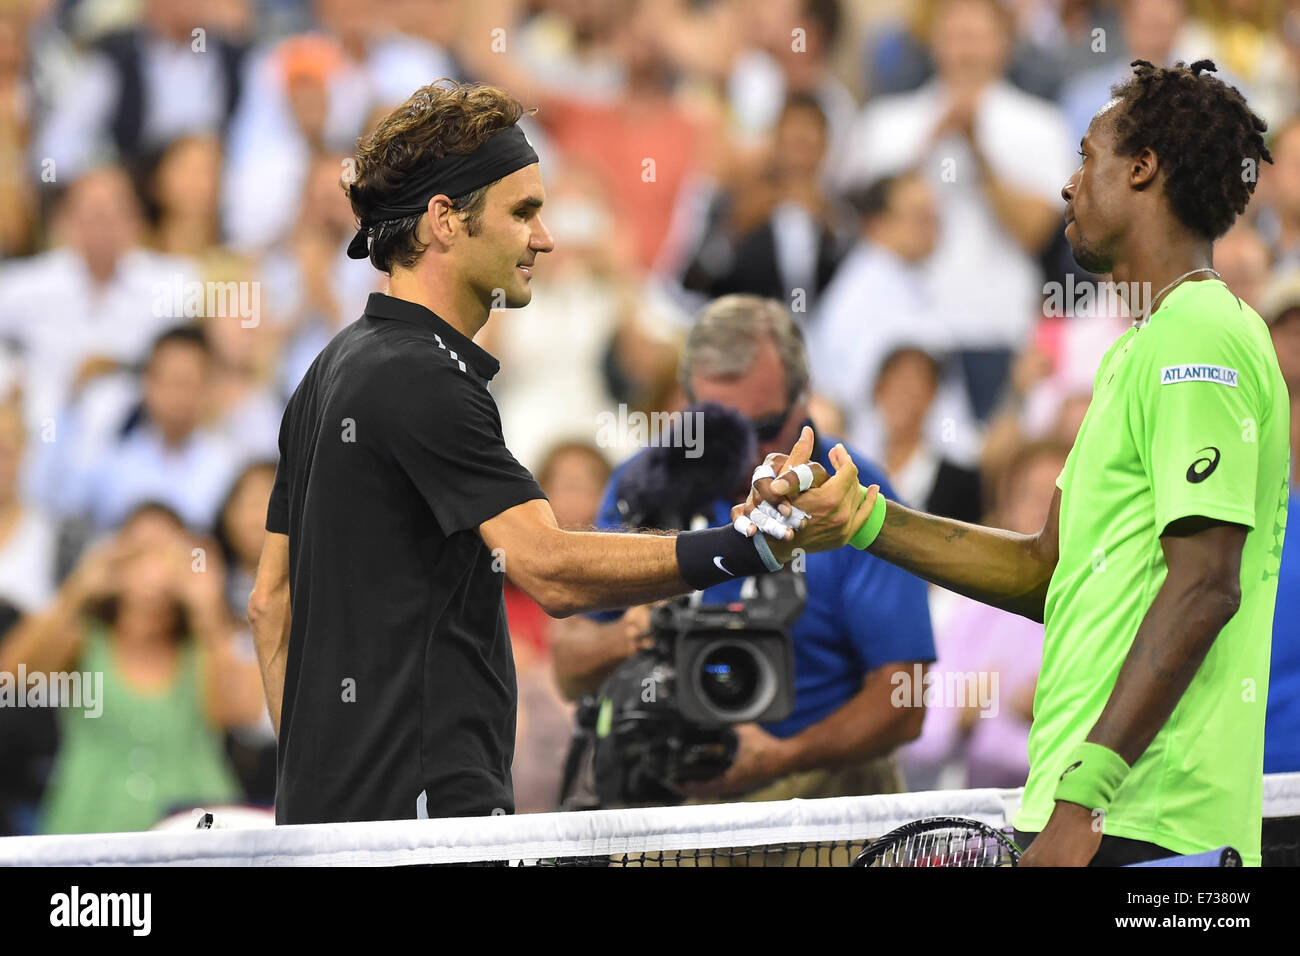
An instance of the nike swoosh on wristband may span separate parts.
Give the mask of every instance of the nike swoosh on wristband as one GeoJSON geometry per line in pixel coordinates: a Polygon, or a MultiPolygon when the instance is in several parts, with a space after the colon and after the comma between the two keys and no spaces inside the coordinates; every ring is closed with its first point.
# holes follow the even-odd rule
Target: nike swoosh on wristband
{"type": "Polygon", "coordinates": [[[722,571],[730,576],[736,576],[727,569],[726,569],[722,562],[722,556],[715,556],[713,560],[714,564],[722,571]]]}

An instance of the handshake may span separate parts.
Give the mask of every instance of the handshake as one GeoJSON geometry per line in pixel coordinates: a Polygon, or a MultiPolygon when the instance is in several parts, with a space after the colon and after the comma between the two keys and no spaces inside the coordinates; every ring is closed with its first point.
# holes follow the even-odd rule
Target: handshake
{"type": "Polygon", "coordinates": [[[821,464],[809,461],[815,439],[812,429],[806,426],[789,454],[771,454],[755,471],[747,502],[734,507],[731,514],[735,530],[749,537],[762,533],[771,539],[770,546],[774,557],[784,565],[796,551],[813,552],[836,549],[850,543],[864,550],[879,531],[884,515],[884,499],[878,499],[879,488],[876,484],[864,489],[859,485],[857,468],[843,445],[837,444],[828,455],[836,473],[831,478],[821,464]]]}

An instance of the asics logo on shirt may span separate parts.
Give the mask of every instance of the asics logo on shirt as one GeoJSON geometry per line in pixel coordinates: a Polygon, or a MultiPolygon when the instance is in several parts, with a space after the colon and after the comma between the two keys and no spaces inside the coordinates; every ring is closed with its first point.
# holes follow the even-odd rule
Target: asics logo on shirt
{"type": "Polygon", "coordinates": [[[1193,483],[1202,482],[1214,472],[1220,460],[1220,451],[1212,446],[1198,450],[1202,452],[1214,452],[1212,457],[1207,456],[1199,458],[1190,465],[1186,474],[1187,481],[1193,483]],[[1202,465],[1206,467],[1197,468],[1202,465]]]}

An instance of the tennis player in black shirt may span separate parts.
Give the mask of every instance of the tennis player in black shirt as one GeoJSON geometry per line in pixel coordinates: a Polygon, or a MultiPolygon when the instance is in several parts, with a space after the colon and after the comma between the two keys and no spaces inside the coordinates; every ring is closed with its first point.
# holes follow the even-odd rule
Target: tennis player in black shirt
{"type": "MultiPolygon", "coordinates": [[[[796,546],[809,551],[840,547],[867,520],[875,495],[861,499],[855,469],[840,448],[834,479],[815,467],[814,490],[800,503],[813,519],[788,541],[750,538],[730,526],[669,536],[562,532],[534,478],[509,454],[489,385],[499,363],[471,341],[494,308],[526,306],[538,255],[554,248],[541,216],[545,195],[536,155],[517,124],[523,107],[499,89],[441,83],[421,88],[360,141],[349,196],[361,226],[348,251],[389,275],[388,294],[373,294],[361,318],[337,334],[313,363],[287,405],[279,437],[280,460],[267,518],[265,544],[249,609],[273,723],[279,736],[276,817],[279,824],[513,813],[511,772],[516,722],[516,685],[503,601],[503,571],[553,616],[639,604],[778,568],[796,546]]],[[[806,460],[813,433],[806,429],[788,464],[806,460]]]]}

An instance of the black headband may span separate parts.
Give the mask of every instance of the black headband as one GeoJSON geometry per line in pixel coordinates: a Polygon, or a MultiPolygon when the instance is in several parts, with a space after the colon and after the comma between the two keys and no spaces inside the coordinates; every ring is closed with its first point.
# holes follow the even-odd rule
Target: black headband
{"type": "Polygon", "coordinates": [[[402,219],[425,212],[433,195],[444,194],[454,199],[494,182],[526,166],[538,162],[537,155],[518,126],[513,125],[491,136],[469,154],[447,154],[415,172],[389,199],[370,210],[360,221],[360,227],[346,250],[351,259],[365,259],[369,254],[368,242],[370,229],[383,222],[402,219]]]}

